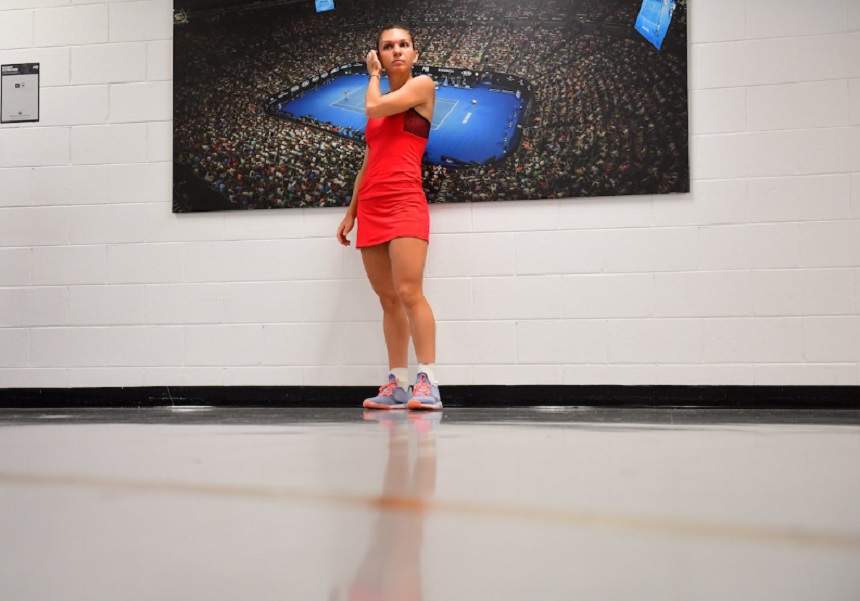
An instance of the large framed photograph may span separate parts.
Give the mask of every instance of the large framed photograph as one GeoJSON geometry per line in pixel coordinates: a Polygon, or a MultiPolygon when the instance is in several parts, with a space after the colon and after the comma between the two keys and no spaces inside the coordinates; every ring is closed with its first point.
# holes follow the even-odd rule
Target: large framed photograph
{"type": "MultiPolygon", "coordinates": [[[[368,81],[365,58],[383,24],[400,23],[410,27],[419,56],[412,75],[427,74],[436,82],[436,101],[425,155],[422,161],[423,185],[429,203],[449,203],[689,192],[686,0],[563,0],[515,1],[337,0],[324,8],[311,0],[174,0],[174,212],[249,209],[347,206],[366,150],[364,99],[368,81]]],[[[383,94],[388,88],[384,73],[380,85],[383,94]]]]}

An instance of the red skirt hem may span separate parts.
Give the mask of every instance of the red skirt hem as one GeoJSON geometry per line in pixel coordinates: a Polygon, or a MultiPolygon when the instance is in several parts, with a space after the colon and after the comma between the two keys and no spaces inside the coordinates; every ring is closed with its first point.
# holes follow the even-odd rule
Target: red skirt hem
{"type": "Polygon", "coordinates": [[[362,248],[374,246],[388,242],[396,238],[405,237],[412,237],[421,239],[429,243],[429,236],[417,233],[399,233],[384,238],[377,241],[365,241],[361,244],[356,243],[356,248],[362,248]]]}

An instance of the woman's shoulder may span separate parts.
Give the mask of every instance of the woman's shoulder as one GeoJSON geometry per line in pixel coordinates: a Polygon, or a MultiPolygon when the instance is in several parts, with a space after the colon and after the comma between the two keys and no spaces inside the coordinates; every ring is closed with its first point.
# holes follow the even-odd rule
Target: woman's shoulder
{"type": "Polygon", "coordinates": [[[423,74],[416,77],[416,79],[420,79],[423,87],[425,88],[426,94],[425,98],[421,104],[426,104],[432,111],[432,107],[435,101],[436,89],[436,83],[429,75],[423,74]]]}
{"type": "Polygon", "coordinates": [[[426,74],[420,74],[422,75],[415,76],[414,80],[421,83],[421,85],[425,86],[429,89],[435,91],[435,81],[430,75],[426,74]]]}

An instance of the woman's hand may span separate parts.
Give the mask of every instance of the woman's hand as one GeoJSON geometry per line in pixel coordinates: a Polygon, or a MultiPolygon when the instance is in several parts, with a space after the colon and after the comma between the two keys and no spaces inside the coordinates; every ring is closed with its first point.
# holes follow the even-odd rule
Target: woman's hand
{"type": "Polygon", "coordinates": [[[366,62],[368,74],[380,74],[382,67],[380,60],[377,55],[376,50],[370,50],[367,55],[366,62]]]}
{"type": "Polygon", "coordinates": [[[349,246],[351,242],[345,237],[352,229],[354,225],[355,217],[349,210],[347,212],[337,229],[337,237],[339,242],[344,246],[349,246]]]}

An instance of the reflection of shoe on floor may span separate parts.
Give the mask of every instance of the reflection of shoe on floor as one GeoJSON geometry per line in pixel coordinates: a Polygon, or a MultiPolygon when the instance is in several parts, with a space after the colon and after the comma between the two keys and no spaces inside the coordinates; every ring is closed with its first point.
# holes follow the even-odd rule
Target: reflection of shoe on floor
{"type": "Polygon", "coordinates": [[[406,404],[410,397],[410,395],[408,391],[397,385],[397,380],[395,375],[390,373],[388,377],[388,383],[380,386],[378,394],[374,397],[363,400],[363,407],[366,409],[401,409],[406,408],[406,404]]]}
{"type": "Polygon", "coordinates": [[[416,409],[435,410],[442,409],[441,395],[438,386],[430,382],[427,374],[423,372],[418,372],[416,382],[412,387],[412,394],[407,404],[408,409],[416,409]]]}
{"type": "Polygon", "coordinates": [[[362,414],[363,421],[374,422],[387,429],[392,430],[407,422],[407,413],[399,411],[386,411],[364,410],[362,414]]]}
{"type": "Polygon", "coordinates": [[[408,415],[410,421],[415,430],[419,433],[424,434],[431,431],[442,420],[442,412],[439,411],[435,412],[413,412],[408,415]]]}

